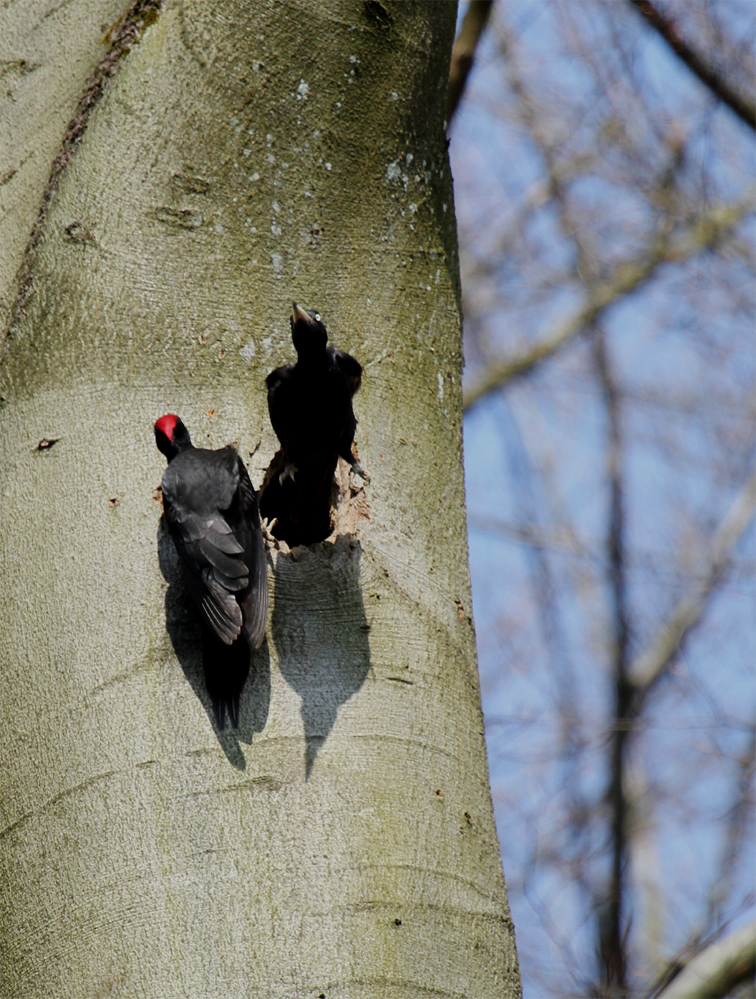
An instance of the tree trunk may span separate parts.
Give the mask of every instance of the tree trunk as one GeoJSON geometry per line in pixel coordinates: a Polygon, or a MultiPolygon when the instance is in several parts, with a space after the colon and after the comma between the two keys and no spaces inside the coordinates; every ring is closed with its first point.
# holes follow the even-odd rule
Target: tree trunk
{"type": "Polygon", "coordinates": [[[57,32],[31,3],[6,9],[5,62],[15,67],[3,125],[20,123],[2,172],[14,238],[5,241],[2,294],[8,330],[0,375],[3,599],[0,626],[3,670],[0,995],[9,997],[186,996],[407,999],[423,996],[515,997],[519,992],[515,950],[491,809],[470,609],[461,456],[460,321],[453,199],[444,138],[446,76],[456,14],[453,3],[335,0],[299,3],[230,1],[136,2],[97,52],[105,25],[124,12],[105,0],[75,0],[64,9],[50,2],[49,18],[69,18],[57,32]],[[204,687],[199,627],[161,527],[156,491],[165,464],[153,441],[152,422],[166,411],[180,414],[198,445],[218,447],[236,439],[257,487],[277,445],[266,414],[264,375],[294,356],[287,320],[292,298],[320,312],[336,345],[352,352],[366,369],[356,404],[359,460],[373,478],[363,492],[344,477],[336,534],[312,548],[271,547],[271,619],[242,698],[240,729],[217,731],[204,687]]]}

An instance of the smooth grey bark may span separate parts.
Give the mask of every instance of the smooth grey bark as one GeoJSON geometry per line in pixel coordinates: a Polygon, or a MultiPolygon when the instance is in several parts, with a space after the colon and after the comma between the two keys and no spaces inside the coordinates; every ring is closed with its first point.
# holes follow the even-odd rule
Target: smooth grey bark
{"type": "Polygon", "coordinates": [[[0,323],[4,329],[9,321],[15,291],[14,284],[27,241],[40,207],[40,200],[67,125],[72,118],[84,84],[104,54],[103,35],[124,13],[124,0],[71,0],[64,4],[49,0],[32,0],[24,4],[4,4],[0,12],[0,186],[0,323]]]}
{"type": "MultiPolygon", "coordinates": [[[[424,996],[514,997],[520,993],[517,964],[488,786],[470,604],[461,459],[460,322],[453,200],[444,139],[445,84],[456,13],[454,3],[329,0],[310,3],[183,0],[132,26],[124,6],[127,45],[38,218],[32,243],[6,245],[6,349],[0,368],[0,490],[3,495],[1,649],[4,685],[0,723],[0,996],[303,997],[402,999],[424,996]],[[357,402],[359,459],[373,477],[365,492],[347,493],[333,539],[308,549],[271,549],[271,618],[242,700],[239,731],[216,732],[202,684],[197,622],[160,529],[155,491],[165,463],[153,444],[152,421],[166,411],[179,412],[199,444],[216,447],[237,439],[256,485],[277,446],[265,412],[264,375],[292,355],[287,319],[292,298],[320,310],[335,340],[366,366],[357,402]]],[[[82,40],[111,21],[113,4],[79,4],[82,40]]],[[[34,30],[28,4],[10,9],[20,49],[34,30]]],[[[39,207],[50,172],[35,179],[39,207]]]]}

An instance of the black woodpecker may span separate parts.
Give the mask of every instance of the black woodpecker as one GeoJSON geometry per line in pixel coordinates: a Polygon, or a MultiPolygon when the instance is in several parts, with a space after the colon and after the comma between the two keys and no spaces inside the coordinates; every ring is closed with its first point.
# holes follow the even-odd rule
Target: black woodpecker
{"type": "Polygon", "coordinates": [[[323,540],[331,531],[331,495],[334,473],[339,456],[349,464],[353,472],[368,479],[351,450],[357,423],[351,401],[361,384],[362,367],[352,356],[329,345],[326,328],[318,312],[304,309],[294,302],[290,323],[297,361],[273,370],[266,379],[270,419],[281,446],[266,474],[261,494],[261,514],[271,521],[276,519],[271,532],[292,546],[323,540]]]}
{"type": "Polygon", "coordinates": [[[185,571],[188,588],[201,613],[205,632],[203,639],[206,683],[220,729],[224,727],[226,710],[234,727],[238,725],[239,698],[249,670],[248,646],[258,649],[264,638],[268,604],[268,579],[257,498],[245,466],[234,447],[211,450],[195,448],[182,421],[175,414],[167,414],[154,423],[157,447],[169,460],[161,482],[165,520],[185,571]]]}

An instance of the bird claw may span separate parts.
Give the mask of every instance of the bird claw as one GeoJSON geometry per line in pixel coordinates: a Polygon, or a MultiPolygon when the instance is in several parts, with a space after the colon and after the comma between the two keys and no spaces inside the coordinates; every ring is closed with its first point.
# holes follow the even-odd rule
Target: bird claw
{"type": "Polygon", "coordinates": [[[279,484],[283,485],[284,481],[288,478],[293,482],[295,481],[295,474],[298,470],[297,466],[293,463],[288,463],[280,474],[279,477],[279,484]]]}
{"type": "Polygon", "coordinates": [[[370,481],[370,475],[361,467],[357,461],[353,461],[351,464],[351,471],[352,473],[360,476],[367,485],[370,481]]]}

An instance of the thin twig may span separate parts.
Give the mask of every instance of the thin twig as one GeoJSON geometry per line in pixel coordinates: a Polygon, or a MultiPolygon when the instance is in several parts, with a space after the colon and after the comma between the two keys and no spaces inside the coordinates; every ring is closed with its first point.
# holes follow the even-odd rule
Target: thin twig
{"type": "Polygon", "coordinates": [[[709,904],[711,918],[721,922],[721,912],[728,891],[732,886],[737,876],[737,863],[740,858],[744,842],[748,842],[747,838],[750,819],[753,813],[753,779],[756,766],[756,728],[753,728],[747,748],[738,759],[736,787],[733,795],[734,803],[726,819],[726,830],[724,847],[715,886],[709,904]]]}
{"type": "Polygon", "coordinates": [[[645,284],[662,264],[670,262],[679,263],[712,246],[753,209],[753,199],[751,195],[732,206],[718,206],[703,214],[682,232],[674,236],[662,234],[635,259],[618,264],[606,279],[587,285],[584,303],[542,336],[537,344],[518,356],[502,361],[492,362],[464,394],[464,409],[468,410],[485,395],[516,377],[530,371],[538,362],[551,355],[600,318],[604,310],[645,284]]]}
{"type": "MultiPolygon", "coordinates": [[[[704,923],[689,939],[658,975],[655,982],[647,994],[650,999],[659,999],[671,982],[677,978],[685,967],[720,937],[726,923],[723,918],[724,903],[733,885],[738,863],[742,858],[743,848],[750,844],[748,837],[749,819],[753,811],[752,783],[756,758],[756,727],[751,732],[748,746],[738,761],[735,802],[727,817],[727,827],[721,861],[713,878],[704,923]]],[[[749,905],[748,894],[741,904],[749,905]]]]}
{"type": "Polygon", "coordinates": [[[628,0],[631,4],[645,18],[647,22],[667,43],[672,50],[712,93],[738,115],[750,127],[756,131],[756,107],[749,99],[732,88],[701,55],[694,50],[678,33],[673,21],[667,18],[648,0],[628,0]]]}
{"type": "Polygon", "coordinates": [[[735,500],[730,509],[712,538],[704,582],[683,596],[646,650],[638,656],[630,669],[630,677],[636,692],[635,696],[644,698],[665,672],[693,627],[698,623],[705,607],[707,598],[721,578],[730,560],[733,550],[756,512],[756,470],[754,470],[735,500]]]}

